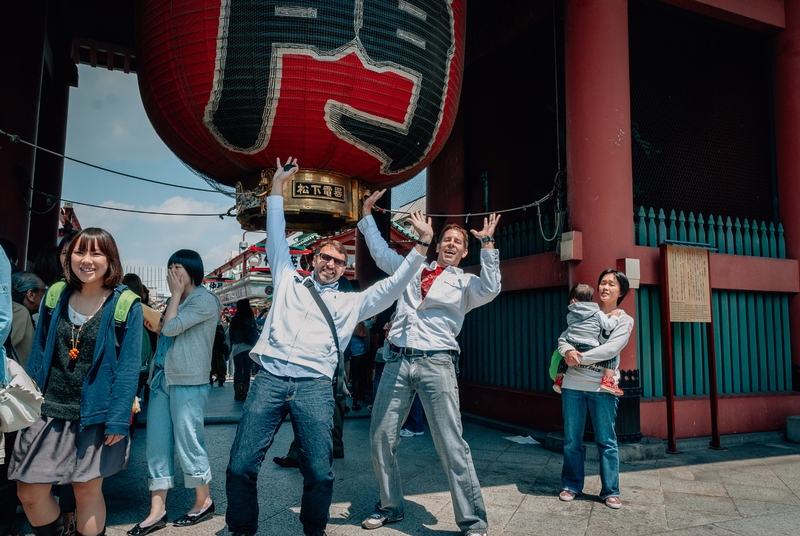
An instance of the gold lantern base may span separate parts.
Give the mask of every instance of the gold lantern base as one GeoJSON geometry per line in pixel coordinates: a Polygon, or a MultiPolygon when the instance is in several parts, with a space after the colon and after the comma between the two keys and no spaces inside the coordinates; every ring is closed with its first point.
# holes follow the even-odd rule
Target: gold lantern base
{"type": "MultiPolygon", "coordinates": [[[[328,234],[352,227],[358,222],[362,202],[370,193],[358,180],[346,175],[328,171],[309,169],[301,169],[284,185],[283,192],[287,229],[324,234],[328,234]]],[[[243,230],[266,230],[266,198],[271,191],[274,168],[262,170],[257,186],[248,190],[242,182],[236,182],[236,204],[237,218],[243,230]]]]}

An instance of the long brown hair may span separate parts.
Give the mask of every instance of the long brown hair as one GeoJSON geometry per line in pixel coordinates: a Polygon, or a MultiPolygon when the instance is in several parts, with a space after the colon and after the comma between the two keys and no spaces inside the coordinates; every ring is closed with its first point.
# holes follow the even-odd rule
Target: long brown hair
{"type": "Polygon", "coordinates": [[[66,282],[80,291],[82,290],[82,283],[72,269],[71,256],[79,243],[89,246],[95,245],[106,257],[108,262],[108,269],[104,277],[103,285],[107,288],[114,288],[122,282],[123,273],[118,248],[111,234],[100,228],[86,228],[78,233],[70,242],[68,247],[64,273],[66,282]]]}

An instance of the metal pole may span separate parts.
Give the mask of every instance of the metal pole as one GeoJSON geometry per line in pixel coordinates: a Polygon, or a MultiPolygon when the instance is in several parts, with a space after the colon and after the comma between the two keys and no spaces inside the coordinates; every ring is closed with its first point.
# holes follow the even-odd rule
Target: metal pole
{"type": "Polygon", "coordinates": [[[716,356],[713,317],[712,315],[712,321],[707,324],[707,329],[709,369],[709,381],[711,412],[711,419],[712,437],[710,443],[710,448],[717,450],[726,450],[721,445],[721,440],[718,425],[719,402],[718,397],[717,377],[716,356]]]}
{"type": "Polygon", "coordinates": [[[668,443],[667,453],[678,454],[675,433],[675,392],[674,369],[673,342],[672,326],[669,308],[667,256],[667,244],[662,243],[660,247],[661,273],[661,298],[662,320],[663,346],[664,387],[666,399],[668,443]]]}

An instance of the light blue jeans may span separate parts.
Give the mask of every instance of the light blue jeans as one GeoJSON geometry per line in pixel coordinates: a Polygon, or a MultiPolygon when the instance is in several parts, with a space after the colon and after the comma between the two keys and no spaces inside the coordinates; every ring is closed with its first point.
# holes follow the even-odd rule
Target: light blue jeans
{"type": "Polygon", "coordinates": [[[184,483],[186,488],[194,488],[207,484],[211,481],[211,473],[207,450],[204,441],[204,409],[208,400],[209,385],[185,386],[178,385],[164,386],[163,371],[159,370],[153,377],[147,415],[146,453],[149,473],[149,490],[153,491],[171,489],[174,485],[174,455],[176,451],[184,473],[184,483]]]}
{"type": "Polygon", "coordinates": [[[584,485],[585,467],[585,458],[582,438],[584,433],[587,410],[591,416],[595,437],[595,441],[599,452],[601,485],[600,499],[605,499],[612,496],[619,496],[619,463],[615,425],[615,420],[618,398],[610,393],[582,391],[562,388],[562,410],[564,421],[564,455],[562,471],[562,488],[581,494],[584,485]]]}
{"type": "Polygon", "coordinates": [[[400,440],[400,430],[408,414],[416,393],[420,397],[429,425],[434,444],[447,477],[457,524],[462,532],[473,530],[484,530],[488,528],[486,510],[468,444],[462,437],[462,429],[458,389],[453,359],[447,352],[417,357],[407,357],[391,352],[388,357],[373,406],[370,435],[373,464],[380,490],[380,512],[391,519],[400,520],[404,515],[404,502],[401,478],[396,453],[400,440]]]}

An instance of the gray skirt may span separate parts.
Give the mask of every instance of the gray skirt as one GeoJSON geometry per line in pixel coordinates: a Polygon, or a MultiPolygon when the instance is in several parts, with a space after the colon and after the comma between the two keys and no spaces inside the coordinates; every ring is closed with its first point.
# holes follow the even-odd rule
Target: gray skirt
{"type": "Polygon", "coordinates": [[[111,476],[128,466],[130,450],[130,439],[127,434],[113,446],[105,446],[104,424],[99,424],[79,429],[79,422],[43,416],[30,427],[19,432],[8,467],[8,479],[31,484],[47,484],[58,485],[76,482],[87,482],[98,478],[111,476]]]}

